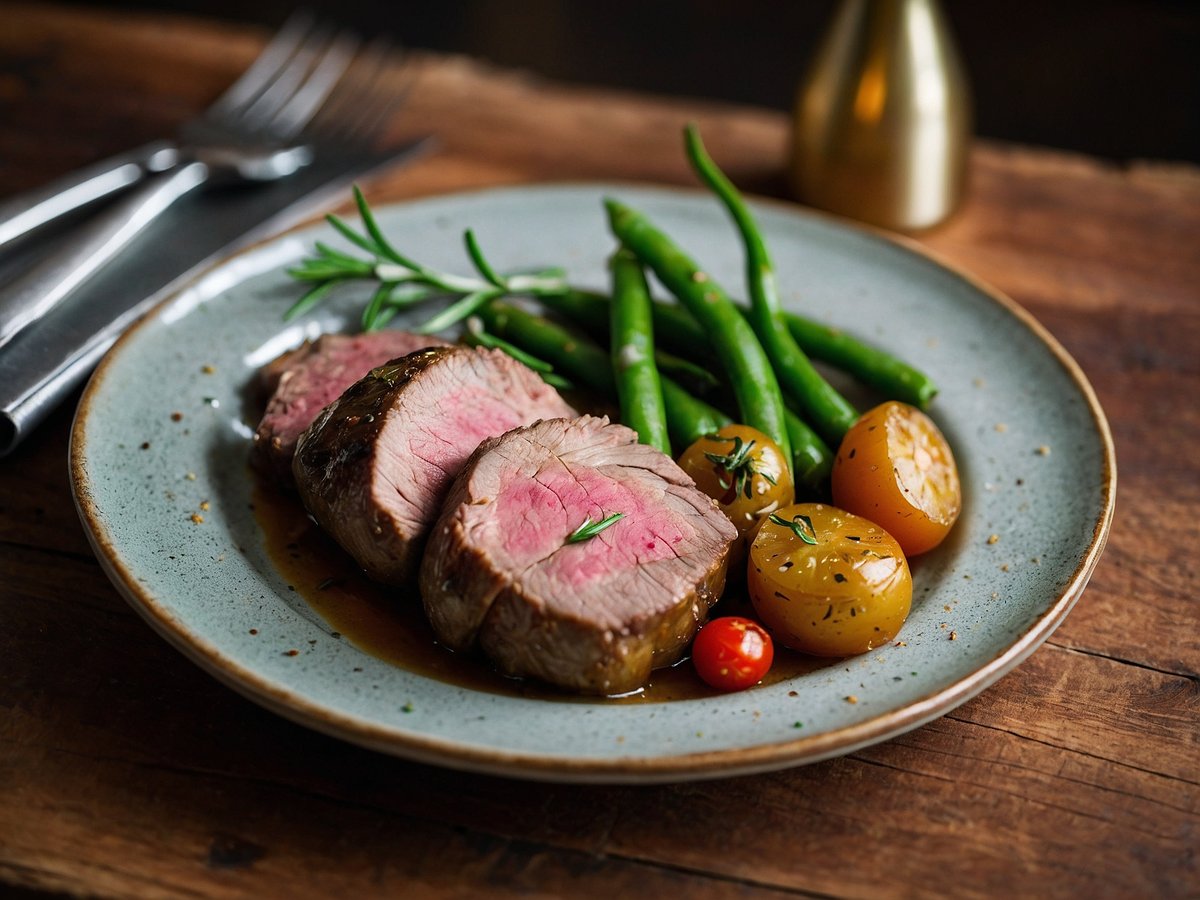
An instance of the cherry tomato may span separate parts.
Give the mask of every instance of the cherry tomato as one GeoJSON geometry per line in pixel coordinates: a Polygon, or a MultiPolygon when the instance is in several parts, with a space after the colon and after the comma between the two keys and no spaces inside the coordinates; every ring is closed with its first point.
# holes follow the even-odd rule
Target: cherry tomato
{"type": "Polygon", "coordinates": [[[693,664],[697,672],[706,683],[719,690],[729,692],[745,689],[759,682],[769,669],[773,659],[773,646],[771,638],[761,626],[750,619],[732,616],[713,619],[701,628],[694,641],[692,651],[693,664]]]}
{"type": "Polygon", "coordinates": [[[893,639],[911,610],[912,578],[899,543],[875,523],[825,504],[803,503],[783,508],[763,522],[750,548],[747,583],[756,614],[781,644],[813,655],[840,657],[866,652],[893,639]]]}
{"type": "Polygon", "coordinates": [[[738,530],[739,538],[730,558],[736,562],[744,553],[745,538],[769,512],[794,502],[794,489],[789,467],[781,449],[769,436],[749,426],[735,424],[722,427],[716,434],[703,437],[687,448],[679,458],[679,464],[693,479],[701,491],[714,498],[738,530]]]}
{"type": "Polygon", "coordinates": [[[961,487],[956,465],[948,442],[931,419],[917,408],[895,401],[884,403],[865,413],[845,435],[836,456],[832,472],[832,498],[835,505],[874,521],[895,537],[907,555],[923,553],[938,545],[949,531],[961,511],[961,487]]]}

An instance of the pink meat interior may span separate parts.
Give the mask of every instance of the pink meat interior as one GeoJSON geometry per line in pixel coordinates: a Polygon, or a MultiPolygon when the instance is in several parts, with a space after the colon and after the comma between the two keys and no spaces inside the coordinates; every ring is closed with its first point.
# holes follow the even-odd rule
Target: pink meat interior
{"type": "Polygon", "coordinates": [[[524,596],[541,598],[561,616],[602,622],[616,630],[628,625],[630,604],[647,617],[663,612],[657,607],[675,602],[695,586],[725,545],[725,538],[712,525],[712,507],[699,491],[668,490],[669,483],[687,479],[668,458],[641,444],[622,448],[633,463],[590,465],[597,449],[611,451],[611,441],[603,434],[604,447],[584,447],[557,455],[530,457],[511,445],[496,448],[512,456],[472,482],[471,496],[489,500],[467,510],[464,523],[472,531],[472,544],[496,548],[495,564],[508,578],[522,582],[524,596]],[[574,544],[565,541],[586,519],[595,522],[618,511],[624,516],[594,537],[574,544]]]}
{"type": "Polygon", "coordinates": [[[437,517],[450,482],[482,441],[536,420],[573,416],[576,412],[534,374],[505,358],[499,367],[488,355],[470,354],[469,365],[435,365],[422,374],[420,381],[404,392],[396,405],[388,413],[388,424],[378,444],[378,452],[387,459],[376,467],[372,487],[373,498],[400,521],[424,528],[437,517]]]}

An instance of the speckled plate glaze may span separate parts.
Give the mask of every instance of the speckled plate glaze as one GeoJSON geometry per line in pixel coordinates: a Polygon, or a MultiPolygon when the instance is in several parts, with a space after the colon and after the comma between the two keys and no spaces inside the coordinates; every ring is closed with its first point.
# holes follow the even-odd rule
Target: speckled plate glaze
{"type": "MultiPolygon", "coordinates": [[[[1082,592],[1103,548],[1113,509],[1116,473],[1111,436],[1095,395],[1074,361],[1025,311],[997,292],[902,243],[781,204],[757,204],[756,212],[773,249],[787,303],[920,364],[942,387],[931,411],[954,446],[965,484],[964,514],[947,544],[916,562],[914,610],[895,645],[771,686],[731,695],[663,703],[557,702],[478,692],[410,673],[338,639],[273,568],[249,505],[253,485],[246,461],[255,415],[242,398],[258,366],[308,335],[352,327],[365,292],[350,292],[302,323],[283,324],[281,315],[298,294],[283,270],[319,239],[337,244],[333,230],[319,225],[250,250],[220,265],[155,310],[121,340],[96,372],[81,402],[73,432],[71,464],[77,506],[97,554],[116,586],[157,631],[213,675],[263,705],[303,724],[371,748],[434,764],[546,780],[642,782],[707,778],[774,769],[839,755],[900,734],[945,713],[993,683],[1030,654],[1061,622],[1082,592]]],[[[600,198],[611,193],[646,211],[724,283],[741,292],[740,244],[718,205],[698,192],[612,185],[570,185],[502,189],[422,200],[380,210],[383,227],[406,252],[439,268],[467,271],[460,235],[470,225],[500,269],[563,263],[575,283],[603,289],[610,247],[600,198]]]]}

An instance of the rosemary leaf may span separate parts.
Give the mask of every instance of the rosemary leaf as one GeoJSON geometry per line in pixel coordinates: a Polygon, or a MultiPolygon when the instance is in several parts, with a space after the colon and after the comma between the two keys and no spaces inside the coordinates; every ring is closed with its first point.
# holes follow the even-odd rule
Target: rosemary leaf
{"type": "Polygon", "coordinates": [[[398,310],[394,307],[384,307],[375,319],[374,326],[374,330],[381,330],[396,314],[398,310]]]}
{"type": "Polygon", "coordinates": [[[322,242],[315,242],[315,248],[319,256],[334,262],[342,264],[346,266],[361,266],[365,267],[367,272],[371,271],[371,263],[345,253],[322,242]]]}
{"type": "Polygon", "coordinates": [[[483,290],[468,294],[450,305],[446,309],[432,317],[414,330],[421,334],[432,334],[456,324],[476,312],[485,305],[504,293],[495,288],[487,290],[483,290]]]}
{"type": "Polygon", "coordinates": [[[357,246],[376,256],[382,255],[380,248],[371,241],[358,233],[336,215],[330,214],[326,216],[326,221],[346,239],[357,246]]]}
{"type": "Polygon", "coordinates": [[[421,267],[402,255],[391,246],[379,227],[372,211],[360,189],[356,184],[353,188],[355,200],[364,226],[370,236],[375,242],[382,256],[399,264],[420,271],[421,267]]]}
{"type": "Polygon", "coordinates": [[[468,254],[480,275],[487,281],[499,288],[506,289],[506,283],[495,271],[485,257],[471,229],[467,229],[464,234],[464,239],[468,254]]]}
{"type": "Polygon", "coordinates": [[[625,513],[613,513],[596,522],[592,522],[590,516],[586,518],[582,524],[566,538],[566,544],[578,543],[592,538],[612,525],[617,521],[624,517],[625,513]]]}
{"type": "Polygon", "coordinates": [[[364,331],[369,332],[379,327],[379,317],[384,308],[385,304],[396,284],[388,282],[383,282],[374,293],[369,303],[362,313],[361,326],[364,331]]]}
{"type": "Polygon", "coordinates": [[[549,363],[534,356],[505,340],[484,330],[482,323],[478,318],[472,317],[467,320],[464,338],[472,345],[501,350],[530,368],[540,373],[549,373],[553,371],[553,366],[549,363]]]}
{"type": "Polygon", "coordinates": [[[324,282],[313,287],[298,299],[284,314],[284,321],[289,321],[294,318],[301,315],[318,304],[342,279],[337,279],[324,282]]]}
{"type": "Polygon", "coordinates": [[[553,365],[534,356],[503,339],[486,331],[478,318],[471,317],[467,319],[463,335],[465,342],[473,346],[482,346],[501,350],[538,373],[545,383],[560,390],[571,390],[576,386],[567,379],[553,372],[553,365]]]}

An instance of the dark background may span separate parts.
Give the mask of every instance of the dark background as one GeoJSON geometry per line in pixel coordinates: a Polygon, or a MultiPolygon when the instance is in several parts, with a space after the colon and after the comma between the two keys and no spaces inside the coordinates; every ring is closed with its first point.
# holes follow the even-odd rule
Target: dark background
{"type": "MultiPolygon", "coordinates": [[[[781,109],[790,108],[793,88],[836,4],[830,0],[499,0],[316,0],[306,6],[369,32],[387,31],[413,46],[465,53],[565,80],[737,101],[781,109]]],[[[1200,0],[942,0],[958,40],[975,93],[976,133],[985,136],[1070,149],[1115,159],[1152,158],[1200,161],[1200,0]]],[[[116,6],[165,9],[276,25],[296,4],[277,0],[116,0],[116,6]]]]}

